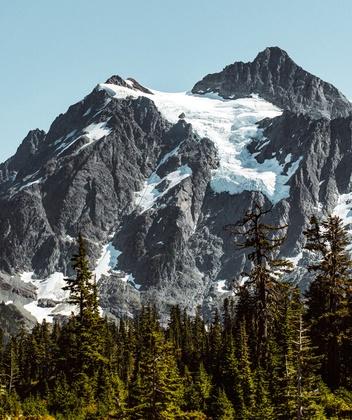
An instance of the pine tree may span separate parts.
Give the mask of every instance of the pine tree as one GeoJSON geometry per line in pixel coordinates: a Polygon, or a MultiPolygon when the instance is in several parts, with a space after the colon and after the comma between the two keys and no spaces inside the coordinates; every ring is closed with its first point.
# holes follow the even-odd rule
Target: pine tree
{"type": "Polygon", "coordinates": [[[226,341],[232,337],[236,332],[235,325],[236,311],[235,306],[235,302],[233,299],[225,298],[223,306],[223,339],[226,341]]]}
{"type": "Polygon", "coordinates": [[[212,389],[212,382],[210,377],[206,371],[203,364],[202,362],[194,376],[194,380],[193,385],[195,398],[194,399],[194,405],[192,408],[202,412],[206,413],[212,389]]]}
{"type": "Polygon", "coordinates": [[[3,358],[3,365],[2,382],[5,386],[9,395],[15,390],[15,384],[20,380],[19,353],[18,340],[13,337],[10,341],[8,345],[6,346],[5,351],[3,358]]]}
{"type": "Polygon", "coordinates": [[[239,371],[241,387],[243,398],[243,406],[240,413],[244,419],[250,419],[253,413],[255,405],[255,390],[253,374],[249,352],[248,344],[248,340],[245,323],[242,321],[240,328],[238,348],[239,371]]]}
{"type": "Polygon", "coordinates": [[[192,351],[193,366],[194,370],[197,370],[199,366],[202,362],[205,356],[206,348],[206,341],[205,339],[206,335],[205,328],[205,324],[201,314],[201,308],[197,307],[195,316],[193,322],[191,323],[192,351]]]}
{"type": "Polygon", "coordinates": [[[58,374],[49,396],[49,408],[50,412],[55,414],[59,413],[68,418],[74,411],[78,405],[77,396],[75,395],[71,386],[69,386],[66,376],[62,372],[58,372],[58,374]]]}
{"type": "Polygon", "coordinates": [[[170,319],[168,327],[168,336],[170,340],[174,343],[176,349],[181,349],[182,322],[181,317],[181,312],[180,307],[177,305],[171,308],[170,313],[170,319]]]}
{"type": "Polygon", "coordinates": [[[78,317],[81,324],[92,322],[99,317],[97,291],[95,281],[92,279],[93,275],[89,268],[89,263],[86,250],[85,242],[81,234],[79,234],[78,241],[78,253],[72,257],[72,266],[77,275],[73,278],[65,278],[67,285],[62,289],[70,291],[68,303],[78,306],[79,313],[78,317]]]}
{"type": "Polygon", "coordinates": [[[172,344],[166,341],[160,331],[154,330],[150,330],[148,334],[144,337],[144,343],[143,347],[138,349],[137,361],[133,381],[130,388],[129,396],[132,418],[137,419],[149,420],[166,419],[174,419],[182,414],[181,408],[184,390],[174,357],[172,344]]]}
{"type": "Polygon", "coordinates": [[[132,374],[134,367],[134,361],[135,363],[134,355],[136,343],[136,336],[132,322],[127,320],[122,319],[120,322],[118,334],[118,346],[117,361],[118,375],[124,382],[128,382],[132,374]]]}
{"type": "Polygon", "coordinates": [[[73,268],[76,273],[76,278],[66,278],[67,285],[62,289],[70,291],[70,294],[68,302],[72,304],[77,305],[78,309],[76,338],[76,344],[78,353],[76,360],[79,364],[79,370],[83,373],[91,375],[96,371],[101,363],[107,363],[106,359],[102,356],[102,338],[100,332],[102,325],[102,320],[99,313],[97,286],[89,266],[84,239],[80,233],[78,240],[78,253],[73,256],[72,260],[73,264],[73,268]]]}
{"type": "Polygon", "coordinates": [[[224,341],[222,350],[221,351],[221,378],[220,383],[226,393],[232,404],[235,409],[236,413],[244,413],[244,398],[242,384],[242,376],[239,369],[239,362],[236,356],[234,338],[232,337],[225,341],[224,341]]]}
{"type": "Polygon", "coordinates": [[[127,392],[123,383],[119,377],[104,366],[102,366],[99,371],[97,383],[97,418],[126,418],[126,408],[127,392]]]}
{"type": "Polygon", "coordinates": [[[337,216],[330,216],[321,223],[313,216],[310,221],[311,226],[304,232],[307,240],[306,247],[315,257],[316,261],[308,267],[309,271],[317,273],[306,295],[307,301],[307,319],[310,325],[313,345],[317,347],[318,354],[322,356],[322,375],[327,384],[334,389],[344,384],[344,375],[343,368],[344,362],[341,344],[348,333],[347,329],[348,319],[348,301],[350,297],[352,284],[351,279],[352,263],[346,247],[349,243],[347,230],[343,226],[342,219],[337,216]]]}
{"type": "Polygon", "coordinates": [[[216,393],[214,397],[215,399],[212,405],[212,414],[213,412],[212,418],[215,420],[232,420],[236,419],[235,412],[234,408],[226,394],[226,393],[222,388],[218,388],[216,393]]]}
{"type": "Polygon", "coordinates": [[[278,341],[280,345],[279,349],[280,355],[279,361],[276,366],[277,373],[275,377],[276,384],[274,396],[277,418],[282,419],[286,419],[288,415],[292,418],[300,419],[305,418],[319,418],[315,416],[321,411],[317,403],[320,397],[319,390],[320,378],[318,374],[318,370],[320,365],[319,359],[315,354],[308,333],[308,331],[303,321],[304,306],[298,289],[291,286],[287,288],[287,293],[285,301],[281,307],[281,316],[278,322],[277,328],[279,337],[278,341]]]}
{"type": "Polygon", "coordinates": [[[280,273],[291,271],[292,265],[288,260],[277,258],[276,255],[285,239],[285,235],[279,233],[287,228],[287,225],[275,226],[269,225],[263,222],[263,218],[270,212],[272,208],[265,210],[256,202],[253,209],[245,214],[244,218],[235,224],[225,226],[225,230],[229,232],[237,238],[242,236],[243,242],[237,241],[236,243],[239,249],[251,249],[247,257],[252,266],[251,271],[242,273],[242,276],[246,279],[241,289],[247,289],[247,294],[252,296],[251,302],[254,306],[254,315],[256,323],[256,358],[259,365],[267,359],[268,344],[269,324],[275,315],[276,303],[280,300],[281,292],[280,273]]]}
{"type": "Polygon", "coordinates": [[[221,354],[221,350],[223,345],[223,338],[222,327],[220,317],[218,311],[216,310],[214,315],[214,319],[210,327],[209,338],[209,349],[208,362],[210,369],[211,373],[216,384],[220,384],[220,367],[222,358],[221,354]]]}
{"type": "Polygon", "coordinates": [[[275,415],[274,408],[271,401],[270,396],[268,384],[265,378],[265,372],[260,368],[258,368],[255,373],[254,377],[255,397],[255,403],[250,415],[249,418],[257,419],[276,420],[277,418],[275,415]]]}

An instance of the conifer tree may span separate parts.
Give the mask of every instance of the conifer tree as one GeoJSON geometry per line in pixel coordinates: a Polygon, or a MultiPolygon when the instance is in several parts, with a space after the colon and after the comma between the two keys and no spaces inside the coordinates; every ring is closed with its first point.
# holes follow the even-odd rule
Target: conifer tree
{"type": "Polygon", "coordinates": [[[255,373],[254,378],[254,382],[255,392],[254,396],[255,400],[254,406],[248,418],[272,420],[276,420],[273,404],[272,404],[268,387],[268,383],[265,379],[265,372],[260,368],[258,368],[255,373]]]}
{"type": "Polygon", "coordinates": [[[118,346],[117,361],[118,375],[123,381],[128,382],[132,374],[134,367],[134,361],[135,363],[134,355],[136,343],[136,336],[133,324],[132,322],[124,319],[120,320],[118,339],[118,346]]]}
{"type": "Polygon", "coordinates": [[[206,335],[205,330],[205,324],[201,314],[201,308],[197,307],[195,316],[191,323],[191,329],[192,349],[193,369],[196,371],[199,367],[199,366],[204,360],[205,355],[206,351],[206,344],[207,344],[205,339],[206,335]]]}
{"type": "Polygon", "coordinates": [[[129,395],[132,418],[145,420],[170,419],[176,418],[182,414],[181,408],[184,390],[177,367],[171,343],[165,341],[161,333],[154,330],[149,333],[144,347],[138,350],[139,353],[133,380],[130,389],[129,395]]]}
{"type": "Polygon", "coordinates": [[[170,314],[170,319],[168,327],[168,336],[170,339],[174,344],[176,349],[180,349],[182,344],[181,342],[182,328],[181,312],[180,307],[178,305],[171,307],[170,314]]]}
{"type": "Polygon", "coordinates": [[[252,266],[249,272],[243,272],[242,276],[246,279],[242,287],[247,291],[246,295],[252,297],[251,302],[254,307],[249,309],[253,309],[256,326],[256,358],[259,365],[265,361],[267,357],[268,345],[269,323],[274,318],[276,309],[276,303],[280,300],[281,292],[281,285],[279,277],[283,272],[289,272],[292,268],[292,264],[286,259],[277,258],[277,254],[286,236],[280,232],[286,229],[288,225],[275,226],[264,223],[263,219],[273,208],[265,209],[257,203],[255,203],[253,209],[247,212],[243,218],[235,224],[225,226],[225,230],[229,232],[237,238],[243,238],[243,240],[236,240],[236,244],[239,249],[249,249],[250,251],[247,257],[252,266]]]}
{"type": "Polygon", "coordinates": [[[192,408],[200,411],[206,414],[212,390],[212,382],[210,377],[207,373],[204,367],[203,363],[201,363],[197,371],[194,376],[194,382],[193,384],[195,397],[193,401],[194,405],[192,408]]]}
{"type": "Polygon", "coordinates": [[[224,340],[231,339],[231,338],[235,333],[236,332],[235,327],[235,318],[236,316],[235,303],[233,299],[225,298],[223,306],[223,332],[224,332],[223,336],[224,340]]]}
{"type": "Polygon", "coordinates": [[[347,329],[348,321],[348,301],[351,295],[351,275],[352,263],[346,247],[349,243],[347,230],[343,225],[342,219],[337,216],[330,216],[321,223],[313,216],[310,221],[311,226],[304,232],[307,240],[305,248],[315,256],[315,261],[307,268],[316,275],[306,295],[307,301],[307,316],[310,326],[313,345],[317,347],[318,354],[322,356],[322,365],[321,372],[327,384],[334,389],[345,384],[343,368],[344,362],[341,344],[348,333],[347,329]]]}
{"type": "Polygon", "coordinates": [[[212,418],[215,420],[232,420],[236,419],[235,412],[234,408],[226,394],[226,393],[222,388],[218,388],[216,393],[214,397],[214,401],[212,405],[212,414],[213,412],[212,418]]]}
{"type": "Polygon", "coordinates": [[[70,291],[68,303],[78,306],[79,313],[78,317],[81,325],[94,321],[99,317],[97,291],[95,281],[89,267],[89,263],[86,250],[85,242],[81,234],[79,234],[78,241],[78,253],[72,257],[72,267],[76,274],[75,278],[65,278],[67,285],[62,289],[70,291]]]}
{"type": "Polygon", "coordinates": [[[242,376],[240,373],[238,360],[236,356],[235,346],[233,336],[226,341],[224,341],[222,350],[221,351],[222,358],[221,359],[221,378],[220,383],[226,393],[232,404],[235,409],[236,413],[240,414],[244,412],[244,398],[242,386],[242,376]]]}
{"type": "Polygon", "coordinates": [[[277,371],[276,380],[277,388],[274,397],[276,408],[277,418],[282,419],[286,419],[288,415],[292,418],[302,419],[303,418],[314,418],[321,411],[317,403],[320,397],[319,390],[320,379],[318,374],[318,370],[320,365],[318,357],[314,354],[314,350],[311,343],[306,326],[303,321],[304,306],[298,289],[291,286],[287,288],[286,301],[281,307],[282,315],[278,321],[280,325],[277,329],[281,335],[278,341],[280,344],[279,351],[281,356],[276,367],[277,371]]]}
{"type": "Polygon", "coordinates": [[[99,313],[97,287],[95,280],[89,268],[89,262],[86,251],[85,242],[81,234],[79,234],[78,241],[78,253],[73,256],[72,261],[72,266],[77,275],[73,278],[65,278],[67,285],[62,289],[70,291],[70,294],[68,302],[78,307],[78,316],[73,318],[73,326],[77,321],[77,330],[73,332],[76,334],[75,343],[77,347],[77,354],[76,361],[81,374],[85,373],[89,375],[93,375],[102,363],[108,363],[102,353],[102,338],[101,334],[102,320],[99,313]]]}
{"type": "Polygon", "coordinates": [[[209,366],[215,382],[216,384],[220,384],[220,367],[222,358],[221,354],[221,350],[223,345],[222,339],[223,339],[222,327],[220,317],[217,309],[215,312],[214,319],[210,327],[209,338],[209,357],[208,355],[209,362],[209,366]]]}
{"type": "Polygon", "coordinates": [[[108,369],[106,366],[102,366],[99,372],[97,382],[97,402],[98,400],[97,415],[100,418],[126,418],[126,408],[127,392],[123,383],[119,377],[108,369]]]}
{"type": "Polygon", "coordinates": [[[20,377],[19,354],[18,341],[14,336],[8,345],[5,350],[3,358],[3,364],[2,383],[4,383],[7,390],[8,394],[11,394],[15,389],[15,384],[21,379],[20,377]]]}
{"type": "Polygon", "coordinates": [[[248,345],[248,339],[245,324],[244,322],[241,322],[240,329],[238,347],[239,372],[240,376],[240,381],[243,398],[242,417],[245,419],[250,419],[253,413],[255,405],[255,390],[253,374],[250,357],[248,345]]]}

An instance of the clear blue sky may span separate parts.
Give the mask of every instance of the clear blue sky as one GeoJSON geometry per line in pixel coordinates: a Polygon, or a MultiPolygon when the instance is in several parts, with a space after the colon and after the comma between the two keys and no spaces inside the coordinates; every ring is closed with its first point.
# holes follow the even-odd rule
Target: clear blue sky
{"type": "Polygon", "coordinates": [[[282,0],[253,0],[249,1],[227,0],[131,0],[127,1],[115,0],[2,0],[0,12],[0,50],[1,54],[0,75],[0,162],[10,156],[30,129],[38,127],[47,130],[53,119],[71,104],[81,99],[98,83],[104,81],[113,73],[125,77],[132,76],[147,86],[166,91],[188,90],[205,74],[216,71],[235,61],[251,61],[264,47],[277,45],[286,50],[296,62],[307,70],[334,84],[348,97],[352,99],[352,0],[295,0],[291,2],[282,0]]]}

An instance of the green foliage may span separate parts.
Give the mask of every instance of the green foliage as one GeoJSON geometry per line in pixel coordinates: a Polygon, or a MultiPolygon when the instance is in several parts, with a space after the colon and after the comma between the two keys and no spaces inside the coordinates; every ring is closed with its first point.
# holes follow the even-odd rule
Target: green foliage
{"type": "Polygon", "coordinates": [[[4,416],[14,416],[14,417],[19,415],[21,410],[21,406],[20,399],[17,393],[15,392],[8,393],[4,387],[1,388],[0,405],[0,412],[1,418],[7,418],[4,416]]]}
{"type": "Polygon", "coordinates": [[[173,348],[170,342],[166,341],[162,333],[156,330],[149,329],[142,344],[144,346],[138,349],[136,368],[130,390],[131,412],[136,419],[172,419],[181,414],[180,408],[183,398],[184,391],[181,379],[178,370],[173,352],[173,348]]]}
{"type": "Polygon", "coordinates": [[[71,303],[76,305],[77,311],[61,324],[39,324],[30,332],[23,329],[2,348],[0,359],[0,418],[27,418],[67,420],[119,419],[124,420],[185,419],[212,420],[293,419],[352,419],[352,292],[346,232],[338,219],[332,217],[321,224],[315,218],[307,232],[307,248],[317,259],[308,269],[316,275],[304,301],[298,289],[280,279],[280,272],[289,270],[289,264],[276,256],[284,238],[280,232],[285,228],[266,225],[262,219],[268,212],[257,205],[239,224],[227,229],[234,233],[238,229],[246,236],[240,246],[249,248],[250,267],[244,285],[236,289],[236,299],[226,299],[222,311],[215,311],[212,321],[206,325],[199,307],[193,317],[179,307],[171,308],[167,329],[161,326],[156,308],[148,305],[133,319],[121,319],[117,325],[99,316],[97,291],[83,239],[79,237],[78,252],[72,260],[76,278],[66,279],[71,303]]]}
{"type": "Polygon", "coordinates": [[[250,270],[241,274],[246,280],[237,292],[238,296],[245,299],[251,306],[252,317],[254,317],[254,337],[256,348],[256,366],[260,366],[267,360],[268,354],[268,341],[270,337],[270,326],[277,313],[277,305],[281,298],[282,290],[282,286],[280,280],[280,274],[291,271],[292,265],[288,260],[277,257],[278,251],[285,239],[285,235],[280,233],[288,227],[286,225],[280,226],[274,226],[266,224],[263,219],[272,210],[270,208],[266,210],[256,202],[251,211],[248,211],[243,218],[235,224],[225,226],[225,230],[231,233],[236,239],[236,244],[239,249],[245,249],[250,251],[247,256],[248,260],[251,265],[250,270]]]}
{"type": "Polygon", "coordinates": [[[25,416],[25,418],[34,418],[32,419],[40,418],[44,416],[48,415],[47,406],[47,405],[46,401],[38,397],[35,397],[31,395],[23,401],[21,405],[22,411],[23,416],[25,416]]]}
{"type": "Polygon", "coordinates": [[[228,398],[225,391],[219,387],[215,395],[215,400],[211,407],[213,415],[212,418],[215,420],[230,420],[236,418],[234,408],[232,404],[228,398]]]}
{"type": "Polygon", "coordinates": [[[347,230],[338,216],[329,216],[325,221],[319,222],[315,216],[311,218],[311,226],[305,232],[307,240],[306,248],[315,256],[316,261],[307,268],[316,274],[306,295],[308,307],[306,317],[310,325],[313,345],[317,347],[317,354],[321,356],[322,361],[321,372],[322,376],[328,385],[334,389],[342,385],[347,385],[347,378],[351,373],[350,362],[350,355],[345,344],[350,341],[351,325],[351,315],[349,304],[352,287],[351,273],[352,269],[352,263],[347,248],[349,243],[347,230]]]}
{"type": "Polygon", "coordinates": [[[69,290],[70,294],[69,303],[77,305],[79,311],[77,316],[72,318],[71,331],[71,335],[72,345],[76,351],[74,355],[73,365],[77,364],[76,369],[78,372],[72,371],[73,375],[82,372],[90,374],[98,370],[101,365],[107,362],[103,354],[102,345],[102,337],[95,332],[100,329],[103,324],[99,314],[98,300],[96,283],[89,268],[89,262],[87,256],[83,237],[79,234],[78,245],[78,253],[73,256],[72,260],[74,269],[76,273],[76,278],[66,278],[67,285],[62,289],[69,290]]]}

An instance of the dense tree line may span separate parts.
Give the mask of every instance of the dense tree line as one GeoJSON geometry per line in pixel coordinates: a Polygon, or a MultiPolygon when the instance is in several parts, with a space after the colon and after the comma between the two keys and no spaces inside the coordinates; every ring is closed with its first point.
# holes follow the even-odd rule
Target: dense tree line
{"type": "Polygon", "coordinates": [[[313,276],[309,289],[303,296],[295,285],[286,279],[293,268],[289,260],[277,257],[285,236],[286,226],[273,226],[265,223],[267,211],[257,204],[238,223],[224,227],[235,238],[236,246],[247,251],[249,269],[235,282],[233,298],[225,299],[222,311],[214,311],[212,321],[205,323],[199,308],[193,317],[178,306],[171,308],[168,325],[161,325],[156,308],[148,305],[133,319],[123,319],[117,324],[100,317],[97,288],[90,270],[83,237],[78,237],[78,254],[73,257],[74,277],[66,280],[71,302],[78,309],[65,322],[50,324],[44,321],[29,332],[23,329],[2,348],[0,364],[0,417],[75,419],[214,419],[352,419],[352,279],[348,236],[341,219],[333,215],[322,221],[313,216],[306,232],[306,248],[312,262],[307,268],[313,276]]]}

